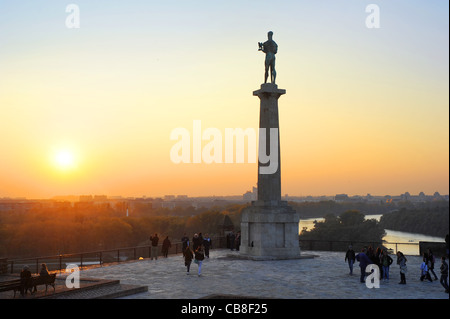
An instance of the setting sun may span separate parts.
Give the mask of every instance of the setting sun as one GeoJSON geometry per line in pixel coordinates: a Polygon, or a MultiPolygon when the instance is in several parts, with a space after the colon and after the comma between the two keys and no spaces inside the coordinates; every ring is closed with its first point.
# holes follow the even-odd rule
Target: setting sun
{"type": "Polygon", "coordinates": [[[55,153],[54,162],[56,166],[60,169],[66,170],[74,167],[75,165],[75,160],[73,152],[72,152],[68,150],[60,150],[55,153]]]}

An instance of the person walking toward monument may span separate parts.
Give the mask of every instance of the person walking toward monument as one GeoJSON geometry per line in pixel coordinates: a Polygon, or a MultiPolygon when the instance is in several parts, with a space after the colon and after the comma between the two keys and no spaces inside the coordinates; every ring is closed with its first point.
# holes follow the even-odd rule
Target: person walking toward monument
{"type": "Polygon", "coordinates": [[[190,267],[192,260],[194,256],[192,251],[190,248],[190,246],[187,246],[183,251],[183,255],[186,268],[187,266],[187,270],[186,274],[189,275],[190,267]]]}
{"type": "Polygon", "coordinates": [[[182,248],[183,253],[186,249],[188,245],[189,247],[189,239],[186,235],[186,234],[185,232],[182,238],[181,237],[182,247],[182,248]]]}
{"type": "Polygon", "coordinates": [[[447,281],[448,277],[448,272],[449,270],[448,265],[445,260],[447,259],[443,256],[441,258],[440,274],[441,272],[440,281],[441,285],[445,288],[445,292],[448,293],[449,293],[449,286],[447,281]]]}
{"type": "Polygon", "coordinates": [[[397,254],[397,264],[398,264],[400,268],[400,272],[401,280],[399,283],[400,284],[406,284],[406,278],[407,268],[406,264],[407,260],[406,258],[401,251],[398,251],[397,254]]]}
{"type": "Polygon", "coordinates": [[[203,264],[204,256],[204,248],[202,244],[200,244],[198,248],[194,251],[194,255],[195,259],[194,262],[198,264],[198,276],[201,276],[202,262],[203,264]]]}
{"type": "Polygon", "coordinates": [[[349,263],[348,264],[350,270],[349,275],[353,275],[353,267],[355,260],[355,253],[352,247],[352,245],[349,245],[348,249],[345,256],[345,261],[349,263]]]}
{"type": "Polygon", "coordinates": [[[167,258],[168,256],[168,252],[171,246],[171,243],[168,236],[167,235],[163,242],[162,247],[162,252],[164,257],[167,258]]]}
{"type": "Polygon", "coordinates": [[[371,259],[366,255],[366,250],[364,247],[361,252],[355,257],[359,264],[361,272],[360,278],[360,282],[363,283],[365,282],[366,268],[368,265],[373,263],[371,259]]]}
{"type": "Polygon", "coordinates": [[[152,261],[154,257],[156,261],[157,260],[158,254],[158,243],[159,239],[156,233],[155,234],[154,236],[150,236],[151,246],[151,259],[152,261]]]}

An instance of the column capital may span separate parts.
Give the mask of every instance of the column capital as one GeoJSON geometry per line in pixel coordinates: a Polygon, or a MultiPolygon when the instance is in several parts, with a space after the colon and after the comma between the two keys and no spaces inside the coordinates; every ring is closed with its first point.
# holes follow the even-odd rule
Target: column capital
{"type": "Polygon", "coordinates": [[[275,94],[279,96],[285,94],[287,90],[283,89],[278,89],[278,87],[276,84],[268,83],[263,83],[265,84],[261,84],[261,88],[259,90],[253,91],[253,95],[255,96],[259,96],[265,94],[275,94]]]}

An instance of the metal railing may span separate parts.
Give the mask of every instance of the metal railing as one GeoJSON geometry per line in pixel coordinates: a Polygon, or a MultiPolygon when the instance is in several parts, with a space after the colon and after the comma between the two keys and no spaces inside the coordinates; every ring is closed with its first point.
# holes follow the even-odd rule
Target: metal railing
{"type": "MultiPolygon", "coordinates": [[[[68,264],[76,264],[80,269],[84,267],[102,266],[103,264],[136,260],[143,258],[150,258],[151,254],[151,245],[146,245],[142,246],[125,247],[107,250],[85,252],[45,256],[10,259],[3,259],[3,268],[8,273],[19,273],[26,264],[32,272],[39,273],[42,263],[46,264],[49,271],[52,272],[62,271],[66,268],[68,264]]],[[[182,253],[182,242],[173,242],[168,251],[169,255],[182,253]]],[[[212,237],[213,248],[222,248],[226,246],[225,237],[212,237]]],[[[162,245],[158,244],[158,257],[163,256],[162,251],[162,245]]]]}
{"type": "MultiPolygon", "coordinates": [[[[68,264],[76,264],[80,269],[84,267],[102,266],[104,264],[136,260],[143,258],[150,258],[151,254],[151,245],[145,245],[143,246],[125,247],[113,249],[57,255],[22,258],[0,260],[0,273],[19,273],[22,269],[24,265],[28,265],[31,271],[39,273],[42,262],[46,264],[50,272],[64,271],[68,264]]],[[[376,242],[358,242],[342,241],[320,240],[304,240],[300,239],[299,244],[302,250],[331,251],[346,251],[351,243],[355,252],[359,251],[364,247],[372,246],[375,250],[378,247],[384,247],[391,249],[391,253],[396,253],[400,250],[407,255],[419,255],[419,243],[402,243],[376,242]]],[[[227,248],[227,241],[226,237],[212,237],[213,248],[227,248]]],[[[182,242],[174,242],[167,253],[171,255],[182,253],[182,242]]],[[[162,256],[162,245],[158,244],[158,256],[162,256]]]]}
{"type": "Polygon", "coordinates": [[[404,254],[411,255],[419,255],[419,243],[415,242],[401,243],[392,243],[383,241],[381,242],[374,241],[358,242],[345,241],[327,240],[306,240],[300,239],[299,242],[302,250],[332,251],[346,251],[349,245],[352,245],[354,251],[359,252],[363,247],[367,247],[371,246],[375,250],[379,247],[384,247],[388,249],[391,253],[396,254],[400,249],[404,254]]]}

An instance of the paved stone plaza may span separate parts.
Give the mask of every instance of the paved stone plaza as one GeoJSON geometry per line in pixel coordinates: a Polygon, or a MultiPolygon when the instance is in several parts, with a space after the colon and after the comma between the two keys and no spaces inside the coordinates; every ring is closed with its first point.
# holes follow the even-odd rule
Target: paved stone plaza
{"type": "MultiPolygon", "coordinates": [[[[201,277],[197,276],[197,265],[192,262],[190,275],[186,275],[186,270],[181,254],[155,260],[148,259],[83,270],[81,276],[113,280],[120,280],[122,284],[147,285],[149,291],[128,296],[124,298],[155,299],[165,298],[176,299],[201,298],[220,295],[235,296],[246,296],[260,298],[301,299],[368,299],[372,298],[401,299],[449,299],[439,281],[425,282],[419,281],[421,256],[407,256],[408,264],[407,285],[397,284],[400,280],[399,269],[393,255],[394,263],[391,267],[389,282],[381,281],[379,289],[368,289],[365,284],[358,281],[360,272],[357,262],[352,276],[348,275],[348,266],[344,260],[345,252],[303,251],[303,255],[314,255],[314,258],[293,260],[261,261],[244,260],[230,257],[237,253],[224,249],[210,251],[210,259],[204,260],[201,277]]],[[[435,273],[439,276],[440,260],[436,265],[435,273]]]]}

